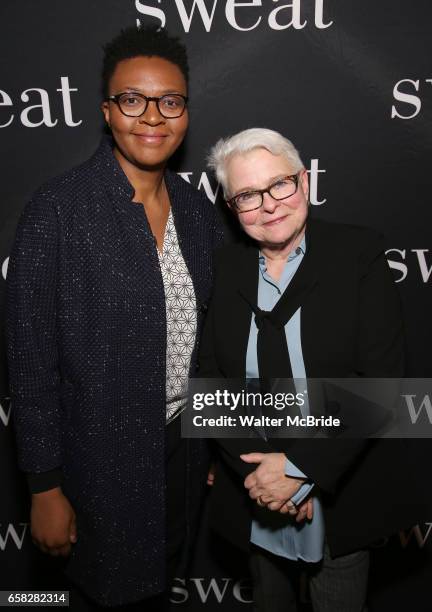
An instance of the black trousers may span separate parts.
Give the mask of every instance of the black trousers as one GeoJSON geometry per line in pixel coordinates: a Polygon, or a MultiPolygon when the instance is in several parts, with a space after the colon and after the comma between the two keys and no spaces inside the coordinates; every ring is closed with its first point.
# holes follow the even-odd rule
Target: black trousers
{"type": "Polygon", "coordinates": [[[301,572],[306,574],[309,585],[311,603],[314,612],[366,612],[366,603],[369,561],[369,553],[365,549],[338,558],[332,559],[327,545],[325,545],[323,560],[318,563],[306,563],[299,561],[293,561],[280,557],[258,547],[254,545],[251,557],[251,572],[254,584],[254,612],[298,612],[295,584],[299,582],[301,572]]]}
{"type": "Polygon", "coordinates": [[[91,600],[79,589],[73,585],[68,586],[70,594],[70,612],[99,612],[103,611],[124,612],[163,612],[169,608],[169,596],[172,583],[176,575],[176,571],[182,557],[184,540],[184,536],[186,532],[186,476],[187,440],[181,438],[181,418],[177,417],[166,428],[166,515],[167,519],[166,530],[167,578],[168,587],[166,592],[160,595],[142,600],[136,603],[110,608],[100,606],[91,600]]]}

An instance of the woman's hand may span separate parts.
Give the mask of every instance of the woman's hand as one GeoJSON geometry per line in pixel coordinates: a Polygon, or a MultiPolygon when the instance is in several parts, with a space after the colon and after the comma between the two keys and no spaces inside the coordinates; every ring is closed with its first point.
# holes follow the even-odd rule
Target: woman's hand
{"type": "Polygon", "coordinates": [[[216,465],[213,461],[210,466],[207,478],[207,485],[212,486],[213,486],[215,479],[216,465]]]}
{"type": "Polygon", "coordinates": [[[249,495],[252,499],[256,499],[260,498],[264,504],[268,506],[270,510],[275,510],[279,511],[288,500],[299,490],[305,480],[291,477],[285,475],[286,456],[282,453],[249,453],[239,457],[247,463],[254,463],[259,464],[255,471],[248,475],[244,482],[244,486],[249,490],[249,495]]]}
{"type": "Polygon", "coordinates": [[[32,495],[31,518],[31,532],[33,541],[40,550],[53,556],[68,556],[71,551],[71,545],[77,541],[76,518],[75,513],[70,503],[61,490],[59,486],[48,491],[32,495]]]}

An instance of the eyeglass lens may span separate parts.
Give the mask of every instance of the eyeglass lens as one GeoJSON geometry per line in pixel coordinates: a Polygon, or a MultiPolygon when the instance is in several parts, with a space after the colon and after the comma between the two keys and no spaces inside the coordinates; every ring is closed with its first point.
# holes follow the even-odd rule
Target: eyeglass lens
{"type": "MultiPolygon", "coordinates": [[[[238,195],[234,200],[237,209],[245,212],[261,206],[263,199],[263,194],[258,191],[252,191],[238,195]]],[[[273,198],[277,200],[281,200],[291,196],[295,193],[297,188],[296,183],[293,179],[286,178],[275,183],[269,187],[268,191],[273,198]]]]}

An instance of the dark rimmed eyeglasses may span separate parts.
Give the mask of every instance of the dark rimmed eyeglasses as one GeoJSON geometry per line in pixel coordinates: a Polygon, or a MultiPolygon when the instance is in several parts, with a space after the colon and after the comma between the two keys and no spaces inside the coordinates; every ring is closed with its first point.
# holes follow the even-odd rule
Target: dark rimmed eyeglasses
{"type": "Polygon", "coordinates": [[[157,97],[149,97],[137,92],[124,92],[107,97],[106,100],[114,102],[125,116],[138,118],[146,112],[149,102],[155,102],[159,113],[165,118],[178,118],[183,114],[187,106],[188,98],[180,94],[168,94],[157,97]]]}
{"type": "Polygon", "coordinates": [[[264,195],[267,192],[273,199],[278,201],[283,200],[292,196],[297,192],[300,172],[294,175],[290,175],[281,178],[274,182],[265,189],[243,192],[227,200],[227,204],[239,213],[249,212],[259,208],[263,205],[264,195]]]}

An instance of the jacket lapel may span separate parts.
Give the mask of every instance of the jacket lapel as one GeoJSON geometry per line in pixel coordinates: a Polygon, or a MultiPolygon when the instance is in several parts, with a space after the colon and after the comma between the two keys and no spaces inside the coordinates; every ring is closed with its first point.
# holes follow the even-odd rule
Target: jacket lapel
{"type": "Polygon", "coordinates": [[[274,316],[284,325],[293,315],[306,301],[318,283],[319,271],[319,262],[316,256],[316,241],[314,235],[315,226],[313,220],[309,220],[306,230],[306,253],[295,275],[273,310],[274,316]]]}
{"type": "Polygon", "coordinates": [[[206,309],[211,289],[211,273],[212,245],[209,236],[207,220],[202,217],[205,213],[201,207],[196,194],[184,180],[171,171],[166,171],[165,180],[170,199],[173,216],[180,248],[193,282],[198,307],[201,311],[206,309]]]}
{"type": "Polygon", "coordinates": [[[259,252],[257,247],[252,244],[248,244],[239,250],[238,261],[232,263],[237,277],[236,282],[237,289],[232,306],[232,312],[230,315],[230,351],[232,350],[231,360],[235,370],[234,376],[241,378],[245,378],[246,372],[246,356],[250,330],[252,311],[251,304],[256,304],[258,291],[258,272],[259,252]]]}
{"type": "Polygon", "coordinates": [[[259,257],[259,250],[254,244],[248,244],[243,248],[241,249],[238,262],[238,290],[240,295],[247,304],[256,304],[258,291],[259,257]]]}
{"type": "Polygon", "coordinates": [[[102,142],[93,159],[93,165],[99,176],[101,187],[111,208],[107,217],[110,229],[114,234],[112,241],[113,255],[113,260],[122,271],[121,276],[124,280],[128,292],[142,291],[142,279],[147,278],[146,290],[162,303],[164,296],[163,287],[155,241],[149,224],[143,206],[132,201],[134,190],[127,177],[113,153],[112,146],[112,139],[108,136],[103,138],[102,142]]]}

